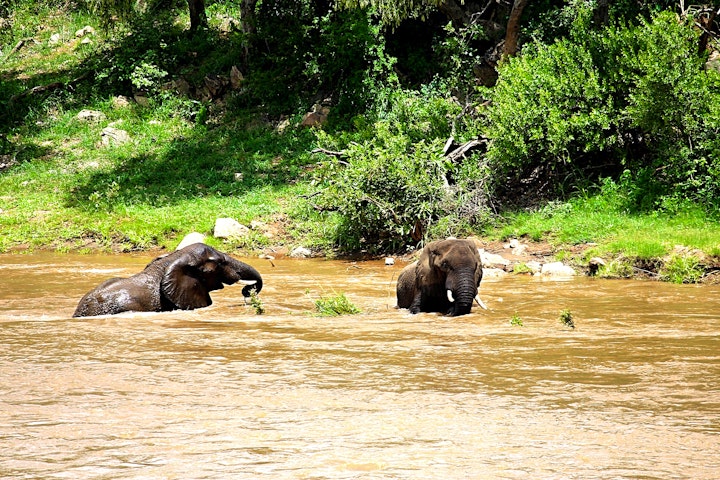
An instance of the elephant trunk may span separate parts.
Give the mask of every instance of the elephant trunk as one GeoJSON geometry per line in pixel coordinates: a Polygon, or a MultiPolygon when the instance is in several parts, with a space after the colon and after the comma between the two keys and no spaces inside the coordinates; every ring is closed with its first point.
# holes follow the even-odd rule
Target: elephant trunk
{"type": "Polygon", "coordinates": [[[473,303],[477,294],[477,288],[474,278],[474,271],[458,272],[452,277],[448,276],[445,287],[446,287],[447,298],[451,305],[447,315],[454,316],[469,314],[473,303]]]}
{"type": "Polygon", "coordinates": [[[253,290],[258,294],[262,290],[263,284],[262,278],[260,274],[256,269],[249,265],[245,264],[241,274],[243,282],[245,285],[242,290],[243,297],[250,297],[253,290]]]}

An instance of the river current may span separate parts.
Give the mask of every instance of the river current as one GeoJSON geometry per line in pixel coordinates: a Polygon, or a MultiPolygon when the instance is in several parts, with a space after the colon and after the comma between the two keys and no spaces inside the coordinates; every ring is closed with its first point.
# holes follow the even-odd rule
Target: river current
{"type": "Polygon", "coordinates": [[[0,255],[0,479],[573,479],[720,479],[720,288],[716,286],[674,285],[656,282],[588,279],[551,280],[515,275],[482,280],[481,295],[489,310],[474,309],[470,315],[454,318],[395,310],[394,282],[402,265],[331,260],[245,259],[263,274],[265,285],[260,297],[266,312],[260,315],[243,301],[240,286],[213,292],[214,305],[201,310],[71,319],[79,297],[107,278],[135,274],[151,259],[146,256],[39,254],[0,255]],[[360,314],[321,318],[314,313],[316,299],[341,293],[362,310],[360,314]],[[575,329],[560,323],[559,314],[566,309],[572,313],[575,329]],[[523,325],[511,325],[513,316],[523,325]]]}

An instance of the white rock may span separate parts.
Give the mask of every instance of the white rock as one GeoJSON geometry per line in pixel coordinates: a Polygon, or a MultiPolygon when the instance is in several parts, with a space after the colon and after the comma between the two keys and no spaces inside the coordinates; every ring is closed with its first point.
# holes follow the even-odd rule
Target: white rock
{"type": "Polygon", "coordinates": [[[98,123],[107,119],[106,115],[103,112],[94,110],[83,109],[75,116],[78,120],[91,123],[98,123]]]}
{"type": "Polygon", "coordinates": [[[75,36],[79,38],[89,34],[93,34],[95,33],[95,29],[93,27],[89,26],[85,26],[75,32],[75,36]]]}
{"type": "Polygon", "coordinates": [[[60,42],[61,38],[61,35],[58,33],[54,33],[56,34],[51,35],[49,39],[49,45],[56,45],[60,42]]]}
{"type": "Polygon", "coordinates": [[[247,234],[250,230],[250,229],[231,218],[217,218],[213,230],[214,237],[219,238],[238,238],[247,234]]]}
{"type": "Polygon", "coordinates": [[[189,245],[196,243],[205,243],[205,235],[197,232],[193,232],[186,235],[177,247],[176,250],[179,250],[189,245]]]}
{"type": "Polygon", "coordinates": [[[112,98],[112,103],[114,108],[124,108],[130,106],[133,101],[135,101],[126,96],[122,95],[119,95],[112,98]]]}
{"type": "Polygon", "coordinates": [[[126,131],[112,127],[107,127],[102,130],[101,135],[102,143],[105,145],[126,143],[130,141],[130,136],[126,131]]]}
{"type": "Polygon", "coordinates": [[[395,264],[395,259],[391,257],[386,257],[384,261],[384,262],[386,266],[390,266],[395,264]]]}
{"type": "Polygon", "coordinates": [[[478,249],[481,259],[482,263],[484,267],[495,267],[500,266],[504,268],[510,264],[510,261],[499,255],[486,252],[484,249],[478,249]]]}
{"type": "Polygon", "coordinates": [[[295,258],[304,258],[308,257],[312,255],[312,252],[308,249],[304,247],[298,247],[294,249],[293,249],[289,255],[290,257],[295,258]]]}
{"type": "Polygon", "coordinates": [[[573,268],[566,265],[561,262],[551,262],[553,263],[544,264],[540,272],[542,276],[553,277],[565,277],[577,275],[573,268]]]}
{"type": "Polygon", "coordinates": [[[542,268],[542,264],[539,263],[541,262],[535,261],[529,261],[524,264],[532,271],[533,274],[537,274],[541,272],[542,268]]]}
{"type": "Polygon", "coordinates": [[[505,270],[498,268],[483,268],[483,279],[494,278],[498,278],[506,276],[508,274],[505,270]]]}

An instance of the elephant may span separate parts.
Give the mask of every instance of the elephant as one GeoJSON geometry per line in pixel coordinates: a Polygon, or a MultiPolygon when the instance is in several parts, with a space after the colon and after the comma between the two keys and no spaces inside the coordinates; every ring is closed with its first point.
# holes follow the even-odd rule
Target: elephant
{"type": "Polygon", "coordinates": [[[147,265],[143,271],[127,278],[113,278],[106,281],[82,297],[72,317],[81,317],[103,315],[111,315],[129,311],[155,312],[181,309],[188,310],[209,306],[213,302],[208,292],[223,289],[223,284],[232,284],[239,283],[244,285],[242,292],[244,297],[250,297],[253,289],[259,294],[263,285],[262,277],[256,269],[221,252],[203,243],[195,243],[166,255],[157,257],[147,265]]]}
{"type": "Polygon", "coordinates": [[[411,314],[422,312],[439,312],[451,317],[470,313],[474,299],[482,308],[487,308],[478,297],[478,288],[483,275],[481,258],[475,242],[471,240],[451,238],[428,243],[422,251],[417,261],[406,266],[399,275],[397,285],[397,308],[408,308],[411,314]]]}

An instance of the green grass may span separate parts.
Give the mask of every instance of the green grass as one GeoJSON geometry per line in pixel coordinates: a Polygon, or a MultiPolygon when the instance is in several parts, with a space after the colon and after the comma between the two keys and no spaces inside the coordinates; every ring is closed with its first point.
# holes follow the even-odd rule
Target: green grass
{"type": "Polygon", "coordinates": [[[494,232],[501,239],[526,237],[536,241],[545,240],[557,246],[593,243],[598,244],[586,252],[586,257],[623,254],[628,257],[643,259],[657,258],[668,254],[678,245],[701,250],[714,257],[720,254],[720,223],[700,210],[692,209],[671,213],[654,212],[649,214],[627,212],[603,198],[600,192],[596,197],[583,198],[560,204],[553,204],[548,208],[532,212],[520,212],[508,215],[503,226],[494,232]]]}

